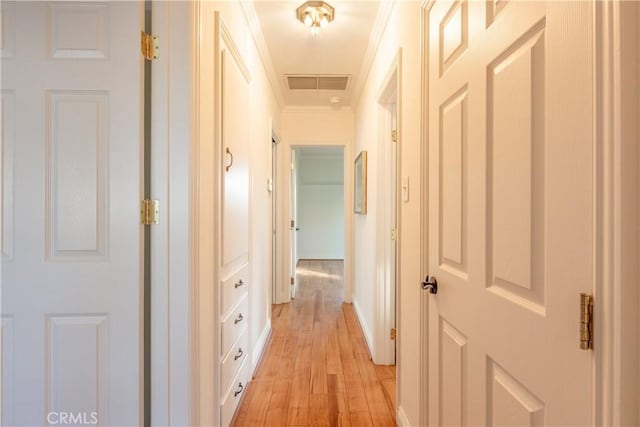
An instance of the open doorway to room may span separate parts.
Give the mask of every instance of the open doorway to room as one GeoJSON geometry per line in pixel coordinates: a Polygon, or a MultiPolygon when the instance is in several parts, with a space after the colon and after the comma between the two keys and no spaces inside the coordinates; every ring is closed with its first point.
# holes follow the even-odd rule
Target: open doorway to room
{"type": "Polygon", "coordinates": [[[341,303],[343,299],[343,281],[345,245],[344,194],[344,151],[342,146],[331,146],[317,147],[296,147],[292,148],[291,204],[291,239],[292,275],[293,279],[292,294],[293,299],[301,291],[302,287],[321,278],[336,282],[329,291],[341,303]]]}

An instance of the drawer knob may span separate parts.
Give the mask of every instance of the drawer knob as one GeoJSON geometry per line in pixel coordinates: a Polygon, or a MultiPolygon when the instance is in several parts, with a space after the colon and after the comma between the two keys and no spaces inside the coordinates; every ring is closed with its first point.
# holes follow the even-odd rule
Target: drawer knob
{"type": "Polygon", "coordinates": [[[240,312],[238,316],[234,321],[234,324],[237,324],[243,320],[244,318],[240,312]]]}
{"type": "Polygon", "coordinates": [[[243,354],[243,350],[240,348],[239,347],[238,352],[234,357],[234,361],[240,358],[243,354]]]}
{"type": "Polygon", "coordinates": [[[239,281],[234,284],[234,288],[236,288],[236,290],[239,286],[240,287],[244,285],[244,283],[242,279],[239,280],[239,281]]]}
{"type": "Polygon", "coordinates": [[[238,388],[234,393],[234,397],[236,397],[241,393],[242,393],[244,387],[242,383],[241,382],[238,384],[238,388]]]}

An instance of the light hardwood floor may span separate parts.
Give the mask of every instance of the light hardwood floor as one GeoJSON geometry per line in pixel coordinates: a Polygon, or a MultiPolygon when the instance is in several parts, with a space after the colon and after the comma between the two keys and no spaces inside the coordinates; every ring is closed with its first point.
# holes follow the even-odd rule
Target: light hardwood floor
{"type": "Polygon", "coordinates": [[[395,366],[374,365],[370,358],[362,332],[351,304],[342,303],[342,281],[343,261],[301,261],[298,266],[299,291],[295,300],[288,304],[274,305],[272,311],[272,336],[255,379],[250,383],[232,426],[306,426],[310,425],[351,426],[395,426],[395,366]]]}

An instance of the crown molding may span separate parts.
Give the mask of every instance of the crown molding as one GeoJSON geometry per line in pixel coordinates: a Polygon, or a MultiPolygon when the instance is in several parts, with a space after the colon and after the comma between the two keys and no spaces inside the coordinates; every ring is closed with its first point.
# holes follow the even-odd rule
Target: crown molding
{"type": "Polygon", "coordinates": [[[353,112],[352,106],[342,106],[338,107],[317,105],[288,105],[283,108],[282,113],[298,113],[321,112],[343,112],[348,111],[353,112]]]}
{"type": "Polygon", "coordinates": [[[378,49],[381,42],[395,4],[397,0],[388,0],[381,2],[371,34],[366,52],[359,72],[353,86],[352,98],[350,103],[354,108],[358,103],[365,85],[376,55],[378,49]]]}
{"type": "Polygon", "coordinates": [[[253,2],[250,0],[240,0],[239,2],[244,16],[253,38],[254,42],[259,54],[264,69],[279,107],[283,108],[285,104],[283,95],[284,89],[280,81],[277,76],[261,27],[253,2]]]}

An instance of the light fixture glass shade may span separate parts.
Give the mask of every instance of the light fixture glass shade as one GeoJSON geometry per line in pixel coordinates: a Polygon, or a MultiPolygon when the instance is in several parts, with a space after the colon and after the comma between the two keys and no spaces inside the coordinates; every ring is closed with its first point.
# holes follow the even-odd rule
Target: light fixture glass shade
{"type": "Polygon", "coordinates": [[[296,9],[296,16],[298,20],[311,29],[312,35],[317,35],[319,32],[319,28],[325,28],[328,24],[334,20],[335,9],[325,1],[321,0],[308,0],[296,9]]]}

